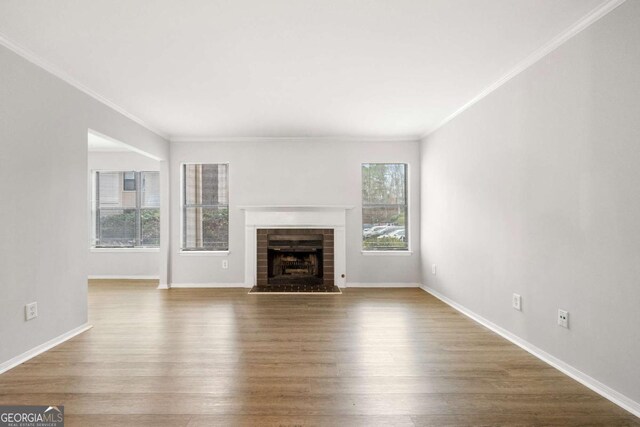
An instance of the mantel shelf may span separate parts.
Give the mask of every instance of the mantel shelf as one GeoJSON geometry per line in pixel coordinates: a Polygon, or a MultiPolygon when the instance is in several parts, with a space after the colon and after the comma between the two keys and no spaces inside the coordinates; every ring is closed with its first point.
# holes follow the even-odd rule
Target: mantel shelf
{"type": "Polygon", "coordinates": [[[246,206],[239,206],[240,210],[252,211],[342,211],[351,210],[355,206],[341,205],[262,205],[246,206]]]}

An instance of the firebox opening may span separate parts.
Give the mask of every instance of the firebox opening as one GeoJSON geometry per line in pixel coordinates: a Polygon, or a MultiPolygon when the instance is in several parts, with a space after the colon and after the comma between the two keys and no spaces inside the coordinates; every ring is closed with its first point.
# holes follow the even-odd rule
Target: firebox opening
{"type": "Polygon", "coordinates": [[[271,235],[268,241],[268,284],[276,285],[289,284],[323,284],[323,235],[271,235]]]}

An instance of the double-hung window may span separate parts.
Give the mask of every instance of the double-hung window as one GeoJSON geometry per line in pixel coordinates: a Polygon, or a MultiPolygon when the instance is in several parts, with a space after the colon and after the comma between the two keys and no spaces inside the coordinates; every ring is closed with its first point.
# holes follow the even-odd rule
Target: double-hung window
{"type": "Polygon", "coordinates": [[[407,164],[399,163],[364,163],[362,167],[362,239],[364,251],[408,251],[408,211],[407,188],[407,164]]]}
{"type": "Polygon", "coordinates": [[[229,233],[228,164],[183,164],[182,169],[182,234],[181,251],[206,251],[210,252],[219,251],[229,251],[229,233]]]}
{"type": "Polygon", "coordinates": [[[159,172],[155,171],[138,172],[134,171],[97,171],[95,175],[94,200],[94,213],[93,221],[95,233],[92,246],[96,248],[130,248],[159,247],[160,233],[160,205],[159,172]]]}

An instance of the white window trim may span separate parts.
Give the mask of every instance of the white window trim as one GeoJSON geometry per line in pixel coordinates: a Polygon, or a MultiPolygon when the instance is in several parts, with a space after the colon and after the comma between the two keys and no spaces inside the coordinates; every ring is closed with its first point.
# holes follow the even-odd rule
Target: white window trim
{"type": "Polygon", "coordinates": [[[179,213],[179,244],[180,246],[177,253],[182,256],[226,256],[230,254],[229,250],[223,251],[199,250],[184,250],[182,247],[184,240],[183,228],[184,214],[184,194],[183,190],[184,186],[184,165],[190,165],[213,164],[226,164],[228,168],[227,182],[228,190],[227,196],[228,200],[227,204],[229,212],[229,239],[228,244],[230,247],[231,217],[231,170],[229,161],[218,162],[216,161],[201,161],[197,162],[180,162],[179,167],[179,192],[180,196],[179,213]]]}
{"type": "Polygon", "coordinates": [[[228,256],[230,253],[230,251],[209,251],[191,250],[187,251],[180,249],[177,253],[181,256],[228,256]]]}
{"type": "Polygon", "coordinates": [[[360,193],[361,197],[360,204],[360,243],[362,255],[369,256],[411,256],[413,253],[411,245],[412,240],[410,235],[413,229],[414,220],[411,211],[411,182],[410,178],[411,174],[411,164],[406,161],[373,161],[369,162],[360,162],[360,193]],[[363,209],[362,192],[362,188],[363,184],[362,179],[362,166],[365,164],[406,164],[406,184],[407,214],[409,220],[407,224],[409,232],[406,236],[407,242],[407,249],[403,249],[390,251],[382,250],[366,250],[363,248],[362,231],[362,213],[363,209]]]}
{"type": "Polygon", "coordinates": [[[385,250],[373,251],[368,251],[362,250],[361,253],[365,256],[409,256],[413,255],[413,251],[409,249],[406,250],[402,249],[404,250],[383,251],[385,250]]]}
{"type": "Polygon", "coordinates": [[[120,248],[114,247],[104,247],[106,248],[98,247],[91,247],[89,252],[96,253],[160,253],[160,247],[124,247],[120,248]]]}

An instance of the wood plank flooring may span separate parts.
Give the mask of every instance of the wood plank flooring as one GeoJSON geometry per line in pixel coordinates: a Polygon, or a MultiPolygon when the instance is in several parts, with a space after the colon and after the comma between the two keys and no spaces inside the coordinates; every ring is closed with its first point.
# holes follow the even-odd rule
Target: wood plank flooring
{"type": "Polygon", "coordinates": [[[246,289],[190,289],[156,290],[153,283],[103,281],[90,284],[89,302],[91,330],[0,376],[0,404],[64,404],[67,426],[264,426],[379,426],[512,425],[640,425],[638,419],[419,289],[348,289],[341,295],[248,295],[246,289]]]}

